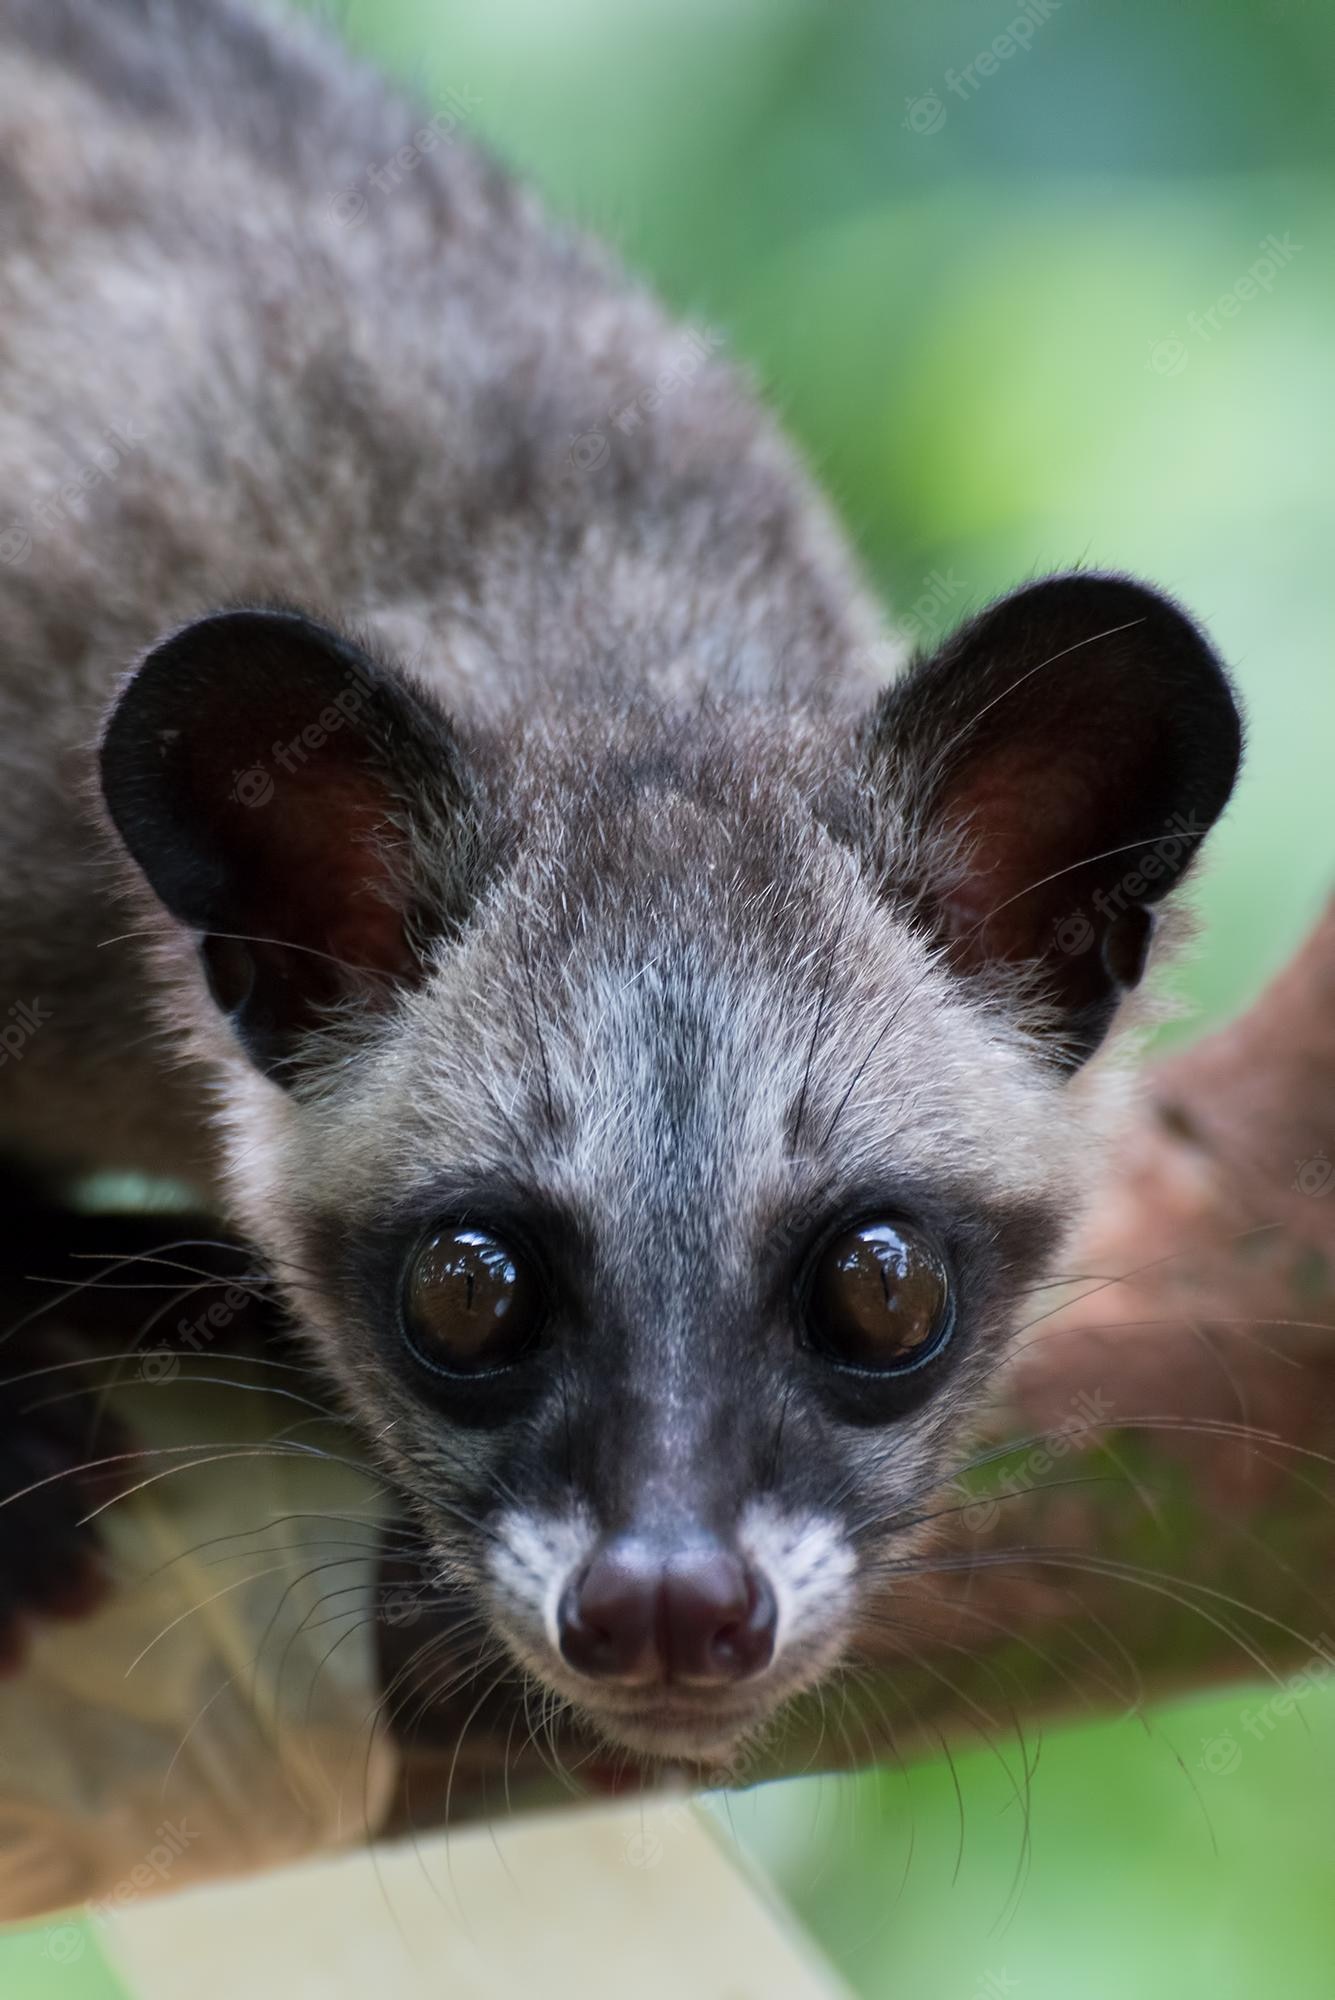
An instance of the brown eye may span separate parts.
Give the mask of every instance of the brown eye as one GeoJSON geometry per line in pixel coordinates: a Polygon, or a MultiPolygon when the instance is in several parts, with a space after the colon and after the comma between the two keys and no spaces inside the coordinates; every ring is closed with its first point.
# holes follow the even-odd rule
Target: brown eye
{"type": "Polygon", "coordinates": [[[823,1248],[812,1274],[807,1304],[809,1327],[815,1344],[843,1366],[902,1374],[922,1364],[945,1345],[951,1329],[950,1288],[945,1266],[936,1251],[917,1233],[905,1225],[872,1221],[841,1234],[823,1248]]]}
{"type": "Polygon", "coordinates": [[[545,1315],[542,1287],[529,1262],[518,1251],[485,1231],[456,1227],[431,1234],[418,1250],[407,1274],[405,1314],[410,1343],[426,1365],[461,1374],[473,1374],[509,1366],[540,1329],[545,1315]]]}

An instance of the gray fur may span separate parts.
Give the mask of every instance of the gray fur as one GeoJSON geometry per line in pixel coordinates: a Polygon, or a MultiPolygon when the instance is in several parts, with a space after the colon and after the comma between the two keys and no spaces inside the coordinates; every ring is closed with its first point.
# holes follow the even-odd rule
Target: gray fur
{"type": "MultiPolygon", "coordinates": [[[[411,138],[421,116],[306,24],[270,24],[235,0],[0,0],[0,173],[8,248],[0,266],[0,469],[14,521],[0,573],[0,936],[9,995],[40,998],[52,1019],[0,1073],[0,1144],[61,1165],[143,1167],[192,1179],[274,1259],[323,1359],[434,1534],[443,1566],[480,1592],[519,1660],[625,1745],[675,1754],[718,1750],[831,1665],[857,1628],[865,1571],[938,1478],[1003,1348],[1022,1284],[1057,1239],[1098,1159],[1098,1074],[1061,1082],[1022,1012],[959,976],[883,887],[910,848],[923,873],[911,774],[868,862],[865,731],[880,622],[822,502],[733,367],[712,359],[625,429],[610,418],[678,364],[685,334],[597,248],[564,229],[455,133],[355,225],[339,218],[338,194],[411,138]],[[499,853],[462,935],[431,940],[429,973],[382,1017],[335,1020],[288,1092],[253,1070],[204,990],[192,938],[167,919],[114,848],[97,805],[92,751],[125,670],[166,632],[222,604],[322,608],[410,673],[454,719],[499,853]],[[579,1479],[563,1485],[545,1448],[449,1426],[387,1366],[330,1248],[429,1198],[445,1172],[537,1193],[583,1233],[599,1325],[569,1356],[565,1417],[623,1448],[587,1443],[579,1479]],[[782,1416],[783,1378],[758,1303],[774,1232],[894,1183],[971,1217],[981,1267],[970,1357],[948,1392],[890,1430],[840,1425],[800,1394],[782,1416]],[[580,1687],[552,1646],[552,1595],[598,1525],[710,1513],[776,1570],[784,1625],[777,1667],[731,1706],[646,1718],[580,1687]],[[112,429],[118,459],[77,503],[58,501],[112,429]],[[453,1507],[494,1517],[491,1542],[460,1533],[453,1507]]],[[[412,861],[428,891],[459,865],[445,812],[412,861]]]]}

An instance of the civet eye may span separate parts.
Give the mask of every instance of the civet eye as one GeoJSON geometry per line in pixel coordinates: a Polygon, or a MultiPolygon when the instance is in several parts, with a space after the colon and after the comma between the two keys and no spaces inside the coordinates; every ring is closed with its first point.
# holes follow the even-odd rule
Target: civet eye
{"type": "Polygon", "coordinates": [[[840,1364],[867,1371],[902,1375],[923,1364],[944,1346],[950,1335],[952,1314],[949,1280],[943,1260],[922,1235],[906,1224],[870,1220],[838,1235],[823,1246],[811,1271],[806,1296],[807,1328],[814,1346],[840,1364]]]}
{"type": "Polygon", "coordinates": [[[546,1314],[543,1286],[530,1261],[517,1248],[481,1229],[453,1227],[436,1230],[420,1244],[408,1269],[403,1312],[410,1346],[427,1366],[459,1375],[474,1375],[510,1366],[541,1329],[546,1314]]]}

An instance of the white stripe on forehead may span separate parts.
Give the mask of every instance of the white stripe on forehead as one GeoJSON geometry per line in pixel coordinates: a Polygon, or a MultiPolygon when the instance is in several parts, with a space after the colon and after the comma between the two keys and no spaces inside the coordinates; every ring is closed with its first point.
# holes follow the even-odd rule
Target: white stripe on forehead
{"type": "Polygon", "coordinates": [[[730,949],[711,938],[663,949],[632,967],[609,959],[581,971],[559,1034],[548,1038],[554,1089],[574,1114],[564,1159],[571,1192],[598,1190],[615,1204],[622,1188],[648,1189],[687,1177],[695,1191],[747,1212],[757,1197],[777,1198],[793,1181],[792,1161],[828,1153],[844,1181],[980,1177],[997,1199],[1041,1198],[1070,1180],[1076,1124],[1067,1107],[1072,1094],[1038,1066],[1023,1039],[970,999],[960,983],[934,966],[914,940],[882,918],[872,951],[840,966],[816,991],[732,939],[730,949]]]}
{"type": "Polygon", "coordinates": [[[816,941],[793,963],[775,943],[772,913],[729,896],[715,923],[681,910],[627,913],[613,937],[587,935],[536,967],[488,926],[445,955],[435,976],[407,1002],[399,1029],[347,1068],[325,1111],[302,1117],[304,1162],[379,1197],[410,1193],[460,1166],[514,1175],[592,1217],[712,1211],[715,1242],[744,1255],[748,1219],[795,1186],[793,1157],[831,1168],[844,1184],[977,1179],[996,1200],[1048,1200],[1086,1177],[1090,1150],[1089,1093],[1083,1080],[1059,1085],[1020,1036],[936,962],[904,923],[860,896],[842,937],[816,941]]]}

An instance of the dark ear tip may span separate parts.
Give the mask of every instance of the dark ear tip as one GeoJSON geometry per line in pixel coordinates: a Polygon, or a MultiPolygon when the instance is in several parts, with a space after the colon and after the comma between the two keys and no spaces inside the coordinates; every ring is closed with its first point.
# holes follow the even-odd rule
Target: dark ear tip
{"type": "Polygon", "coordinates": [[[104,720],[98,751],[99,778],[103,799],[112,821],[131,854],[144,866],[146,843],[156,834],[170,832],[161,794],[161,778],[183,729],[183,701],[198,691],[198,663],[217,655],[218,627],[248,615],[223,612],[192,621],[161,638],[140,657],[120,682],[104,720]]]}
{"type": "Polygon", "coordinates": [[[1169,593],[1122,572],[1073,569],[1035,580],[980,615],[985,621],[995,612],[1041,626],[1055,644],[1066,631],[1073,660],[1095,634],[1106,634],[1130,660],[1138,650],[1157,675],[1174,681],[1191,710],[1190,725],[1205,739],[1218,790],[1214,811],[1220,810],[1232,789],[1242,757],[1245,733],[1244,713],[1238,689],[1207,633],[1187,609],[1169,593]]]}
{"type": "Polygon", "coordinates": [[[259,830],[234,817],[238,807],[257,808],[273,795],[274,781],[268,766],[275,740],[291,751],[293,740],[328,708],[367,726],[386,697],[382,670],[354,643],[294,607],[231,607],[208,613],[166,634],[143,654],[118,688],[105,719],[98,754],[100,786],[107,813],[121,840],[162,901],[180,920],[206,930],[214,918],[225,875],[217,854],[230,838],[221,823],[230,813],[243,838],[259,830]]]}
{"type": "Polygon", "coordinates": [[[1125,628],[1130,634],[1140,628],[1155,645],[1167,642],[1193,653],[1235,699],[1233,688],[1212,641],[1192,613],[1168,591],[1120,571],[1074,570],[1055,573],[1018,589],[1002,603],[1029,611],[1078,620],[1086,629],[1125,628]]]}
{"type": "Polygon", "coordinates": [[[1165,644],[1191,652],[1228,687],[1228,681],[1215,648],[1199,623],[1170,593],[1122,572],[1094,570],[1074,570],[1054,573],[1021,587],[991,608],[1056,623],[1072,623],[1088,636],[1105,629],[1110,636],[1133,635],[1138,629],[1155,649],[1165,644]]]}
{"type": "Polygon", "coordinates": [[[104,786],[124,774],[127,761],[140,762],[134,754],[142,744],[144,732],[171,726],[162,701],[170,689],[174,712],[186,677],[192,675],[198,680],[202,667],[225,668],[235,644],[260,641],[271,644],[278,637],[314,628],[297,613],[229,608],[191,620],[154,642],[121,679],[104,720],[98,751],[104,786]]]}

